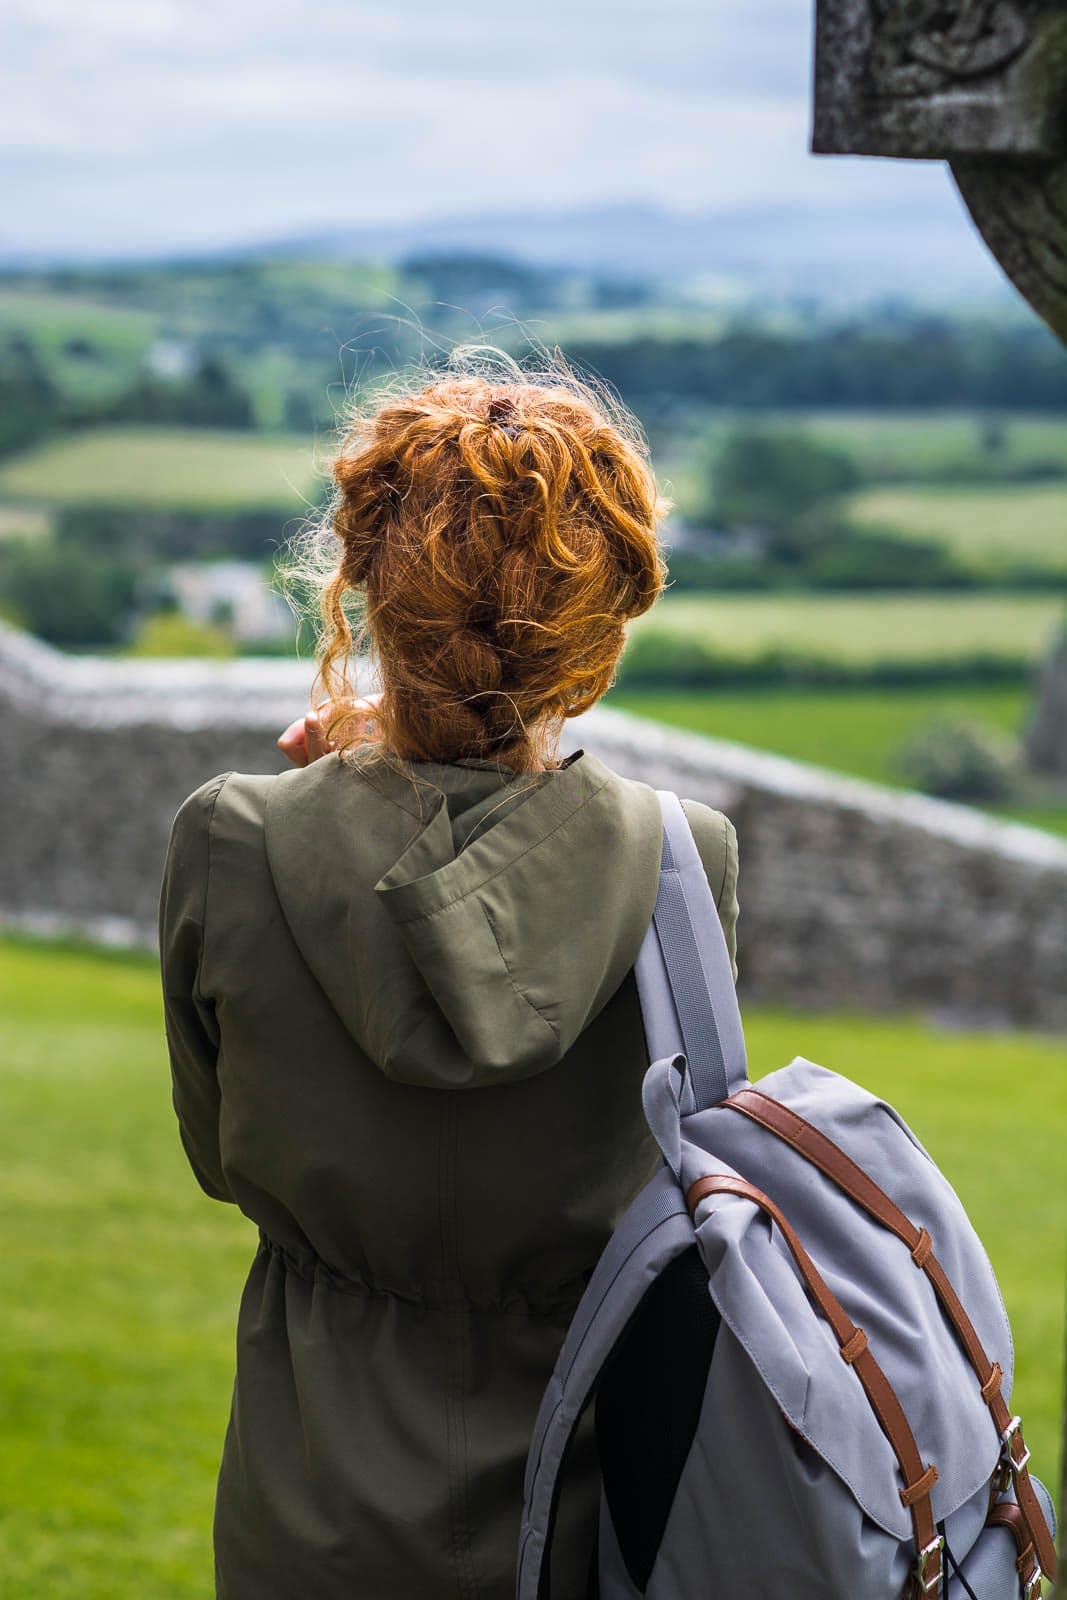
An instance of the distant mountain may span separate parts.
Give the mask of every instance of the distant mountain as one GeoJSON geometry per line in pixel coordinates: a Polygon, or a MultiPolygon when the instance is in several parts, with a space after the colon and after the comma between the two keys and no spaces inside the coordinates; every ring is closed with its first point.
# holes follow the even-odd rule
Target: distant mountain
{"type": "Polygon", "coordinates": [[[788,206],[685,215],[633,204],[567,211],[479,214],[336,232],[277,241],[278,250],[392,258],[417,250],[476,250],[508,253],[536,262],[622,276],[689,278],[697,275],[754,277],[778,288],[817,287],[809,276],[815,271],[836,289],[854,282],[857,272],[869,293],[929,285],[931,273],[947,273],[952,282],[984,294],[1001,280],[960,203],[957,209],[940,205],[816,211],[788,206]]]}
{"type": "MultiPolygon", "coordinates": [[[[196,259],[283,255],[394,259],[416,252],[486,252],[562,268],[628,278],[705,279],[710,287],[752,295],[801,293],[837,301],[890,296],[923,300],[987,299],[1011,294],[960,204],[956,207],[950,204],[870,206],[819,210],[786,206],[689,215],[669,212],[650,205],[623,204],[567,210],[480,213],[290,235],[203,253],[196,259]]],[[[6,251],[0,241],[0,264],[17,267],[57,264],[6,251]]]]}

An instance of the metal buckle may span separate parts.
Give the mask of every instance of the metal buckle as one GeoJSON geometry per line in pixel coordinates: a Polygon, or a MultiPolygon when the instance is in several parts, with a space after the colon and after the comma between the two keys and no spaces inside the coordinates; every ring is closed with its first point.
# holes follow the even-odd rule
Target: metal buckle
{"type": "Polygon", "coordinates": [[[1013,1474],[1017,1473],[1027,1466],[1031,1453],[1020,1433],[1021,1425],[1021,1417],[1017,1415],[1012,1417],[1008,1425],[1000,1436],[1003,1458],[1013,1474]],[[1017,1434],[1023,1446],[1023,1456],[1018,1459],[1013,1455],[1012,1444],[1017,1434]]]}
{"type": "Polygon", "coordinates": [[[1041,1593],[1043,1574],[1040,1566],[1036,1566],[1030,1577],[1023,1580],[1022,1600],[1041,1600],[1041,1593]]]}
{"type": "Polygon", "coordinates": [[[939,1557],[945,1542],[943,1536],[939,1535],[918,1553],[916,1568],[916,1580],[923,1594],[935,1593],[942,1579],[942,1565],[939,1558],[935,1571],[931,1576],[927,1576],[927,1564],[935,1556],[939,1557]]]}

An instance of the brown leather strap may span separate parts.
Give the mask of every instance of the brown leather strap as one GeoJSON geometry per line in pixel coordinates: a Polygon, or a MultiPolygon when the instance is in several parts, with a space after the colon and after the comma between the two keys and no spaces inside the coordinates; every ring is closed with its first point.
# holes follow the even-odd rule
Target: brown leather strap
{"type": "Polygon", "coordinates": [[[899,1491],[900,1498],[903,1505],[909,1506],[918,1498],[923,1495],[928,1495],[939,1475],[935,1466],[931,1463],[917,1481],[908,1485],[899,1491]]]}
{"type": "Polygon", "coordinates": [[[917,1267],[924,1268],[932,1249],[932,1243],[929,1233],[923,1227],[919,1232],[919,1236],[915,1246],[911,1252],[912,1258],[917,1267]]]}
{"type": "Polygon", "coordinates": [[[861,1334],[818,1271],[783,1212],[764,1193],[744,1179],[726,1174],[712,1174],[696,1180],[687,1191],[687,1205],[692,1216],[702,1198],[715,1193],[735,1194],[760,1206],[776,1223],[815,1302],[833,1330],[843,1357],[857,1374],[877,1418],[896,1455],[905,1486],[900,1498],[910,1511],[917,1553],[927,1552],[924,1574],[932,1592],[937,1592],[941,1569],[941,1555],[928,1492],[938,1477],[934,1466],[924,1467],[915,1440],[896,1393],[870,1351],[857,1336],[861,1334]]]}
{"type": "MultiPolygon", "coordinates": [[[[976,1374],[999,1436],[1003,1439],[1013,1421],[1000,1390],[999,1371],[989,1359],[962,1304],[930,1245],[927,1230],[917,1228],[897,1205],[851,1158],[823,1133],[780,1102],[754,1089],[744,1089],[722,1102],[722,1107],[741,1113],[788,1144],[821,1171],[858,1205],[907,1245],[917,1266],[927,1274],[976,1374]]],[[[1026,1448],[1019,1428],[1010,1435],[1009,1448],[1016,1495],[1044,1573],[1051,1581],[1058,1567],[1054,1545],[1025,1464],[1026,1448]]]]}
{"type": "Polygon", "coordinates": [[[858,1357],[867,1348],[868,1342],[867,1336],[864,1330],[857,1328],[856,1332],[846,1345],[841,1347],[841,1355],[846,1364],[853,1364],[858,1357]]]}
{"type": "Polygon", "coordinates": [[[990,1376],[986,1383],[982,1385],[981,1390],[982,1398],[988,1403],[1000,1388],[1003,1376],[1002,1370],[998,1362],[993,1361],[990,1376]]]}
{"type": "Polygon", "coordinates": [[[1041,1570],[1036,1550],[1030,1536],[1025,1519],[1018,1505],[1009,1501],[1001,1501],[992,1507],[986,1519],[987,1525],[1007,1527],[1015,1539],[1017,1551],[1016,1565],[1020,1580],[1020,1586],[1024,1600],[1040,1592],[1037,1585],[1041,1570]]]}

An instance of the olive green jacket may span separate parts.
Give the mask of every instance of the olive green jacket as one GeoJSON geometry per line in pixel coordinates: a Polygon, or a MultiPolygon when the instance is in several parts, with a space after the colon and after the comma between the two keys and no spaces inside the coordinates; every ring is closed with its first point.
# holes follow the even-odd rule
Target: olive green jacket
{"type": "MultiPolygon", "coordinates": [[[[656,792],[579,749],[558,770],[520,775],[493,761],[383,767],[368,748],[275,776],[219,775],[196,791],[177,813],[167,857],[160,912],[161,959],[174,1105],[187,1158],[207,1195],[236,1204],[258,1226],[258,1245],[239,1305],[235,1383],[215,1503],[215,1573],[220,1600],[511,1600],[527,1443],[540,1400],[581,1291],[619,1216],[660,1160],[642,1114],[640,1087],[648,1059],[632,967],[656,898],[662,831],[656,792]]],[[[590,1416],[573,1451],[574,1488],[558,1532],[554,1593],[568,1600],[584,1594],[599,1487],[590,1416]]],[[[719,811],[684,802],[733,952],[737,869],[735,830],[719,811]]]]}

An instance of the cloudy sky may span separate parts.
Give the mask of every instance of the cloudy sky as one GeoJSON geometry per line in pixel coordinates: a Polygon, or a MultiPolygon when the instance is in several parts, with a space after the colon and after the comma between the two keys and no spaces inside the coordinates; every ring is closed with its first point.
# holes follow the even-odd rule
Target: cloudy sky
{"type": "Polygon", "coordinates": [[[960,207],[941,166],[808,157],[811,0],[531,0],[520,6],[478,0],[154,0],[0,0],[0,172],[5,190],[0,250],[119,253],[205,247],[456,213],[585,206],[634,199],[689,213],[797,203],[833,213],[857,204],[914,204],[929,216],[960,207]]]}

